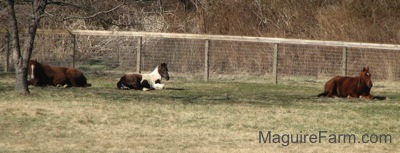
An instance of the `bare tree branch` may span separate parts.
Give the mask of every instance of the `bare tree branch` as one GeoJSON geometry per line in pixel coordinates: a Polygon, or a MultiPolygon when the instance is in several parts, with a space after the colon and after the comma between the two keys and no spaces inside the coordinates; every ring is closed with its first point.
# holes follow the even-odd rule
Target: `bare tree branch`
{"type": "Polygon", "coordinates": [[[101,11],[91,15],[84,17],[75,16],[63,18],[61,21],[64,21],[74,19],[88,19],[93,18],[102,14],[106,14],[116,10],[117,9],[121,7],[125,4],[125,1],[123,1],[123,3],[109,10],[105,11],[101,11]]]}
{"type": "Polygon", "coordinates": [[[71,6],[78,9],[83,9],[83,7],[81,7],[81,6],[70,3],[63,2],[57,1],[51,1],[47,2],[48,5],[52,5],[65,6],[71,6]]]}
{"type": "Polygon", "coordinates": [[[129,27],[141,25],[143,24],[132,23],[128,24],[122,24],[114,23],[114,22],[101,19],[101,21],[106,23],[109,24],[114,25],[120,27],[129,27]]]}
{"type": "Polygon", "coordinates": [[[47,17],[54,17],[54,15],[49,13],[50,12],[45,11],[45,13],[43,15],[39,16],[40,18],[47,17]]]}

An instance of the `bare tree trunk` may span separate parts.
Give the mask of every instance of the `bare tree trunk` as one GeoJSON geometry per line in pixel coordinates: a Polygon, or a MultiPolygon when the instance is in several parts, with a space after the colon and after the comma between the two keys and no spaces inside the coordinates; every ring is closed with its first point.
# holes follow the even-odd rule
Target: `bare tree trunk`
{"type": "MultiPolygon", "coordinates": [[[[16,16],[15,7],[15,0],[8,0],[9,10],[9,15],[11,16],[10,23],[11,38],[13,50],[13,58],[14,64],[16,71],[16,76],[15,91],[21,94],[30,94],[28,86],[28,66],[32,53],[37,30],[41,19],[45,13],[46,6],[48,5],[69,6],[77,8],[81,8],[79,6],[72,3],[64,2],[65,1],[32,0],[31,3],[32,9],[32,13],[29,20],[29,24],[28,35],[26,38],[22,47],[22,49],[20,45],[19,30],[16,16]]],[[[105,14],[113,11],[125,4],[125,0],[123,3],[107,11],[98,12],[90,16],[86,17],[74,17],[64,18],[63,21],[73,19],[82,18],[84,19],[93,18],[99,15],[105,14]]]]}
{"type": "Polygon", "coordinates": [[[30,92],[28,86],[27,78],[28,72],[28,65],[32,52],[37,29],[40,22],[41,17],[44,13],[45,8],[47,4],[47,0],[38,0],[32,1],[32,16],[30,17],[28,35],[26,39],[22,49],[21,50],[19,35],[17,19],[15,14],[15,10],[14,6],[15,2],[14,0],[7,0],[10,7],[9,12],[11,18],[10,22],[11,28],[11,38],[13,49],[13,59],[16,72],[16,76],[15,91],[21,94],[29,94],[30,92]],[[23,52],[20,51],[23,50],[23,52]]]}
{"type": "Polygon", "coordinates": [[[11,17],[10,23],[11,27],[11,38],[13,50],[13,60],[16,72],[16,76],[15,91],[21,94],[30,94],[27,81],[27,71],[26,67],[27,63],[26,61],[24,62],[23,58],[21,56],[21,52],[18,27],[15,11],[14,4],[14,0],[8,0],[9,8],[10,6],[9,13],[11,17]]]}
{"type": "MultiPolygon", "coordinates": [[[[16,76],[15,91],[19,93],[19,94],[23,94],[26,95],[30,94],[29,87],[28,89],[27,74],[27,69],[23,67],[25,66],[19,66],[25,64],[18,64],[14,63],[16,72],[15,71],[16,76]]],[[[22,59],[21,60],[22,62],[22,59]]]]}

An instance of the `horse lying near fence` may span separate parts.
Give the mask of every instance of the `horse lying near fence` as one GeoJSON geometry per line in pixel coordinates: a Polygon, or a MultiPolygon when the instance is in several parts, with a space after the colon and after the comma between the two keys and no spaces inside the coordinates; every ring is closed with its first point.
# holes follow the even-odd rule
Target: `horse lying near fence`
{"type": "Polygon", "coordinates": [[[49,65],[40,63],[35,60],[30,60],[28,69],[29,79],[28,81],[29,85],[38,86],[45,86],[49,85],[53,86],[57,86],[72,87],[70,86],[79,87],[87,87],[92,85],[88,84],[86,78],[81,71],[71,67],[67,68],[68,67],[52,67],[49,65]]]}
{"type": "Polygon", "coordinates": [[[147,91],[147,90],[164,89],[164,84],[161,84],[161,79],[163,78],[167,80],[169,80],[168,68],[166,63],[163,63],[159,65],[149,74],[127,74],[121,77],[120,80],[117,84],[117,88],[126,90],[131,89],[147,91]]]}
{"type": "Polygon", "coordinates": [[[364,67],[362,71],[360,73],[358,77],[348,77],[336,76],[329,80],[325,85],[325,91],[322,93],[318,95],[318,97],[325,96],[333,98],[333,97],[337,97],[358,98],[363,98],[372,99],[374,98],[370,93],[373,84],[371,80],[371,75],[369,72],[369,67],[364,67]]]}

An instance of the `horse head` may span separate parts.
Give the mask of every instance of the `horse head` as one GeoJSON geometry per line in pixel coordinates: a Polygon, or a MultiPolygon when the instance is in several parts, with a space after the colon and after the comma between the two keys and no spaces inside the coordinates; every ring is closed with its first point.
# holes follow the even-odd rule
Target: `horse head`
{"type": "Polygon", "coordinates": [[[165,80],[169,80],[169,77],[167,65],[166,63],[163,63],[159,65],[158,68],[158,73],[162,76],[160,77],[167,79],[165,80]]]}
{"type": "Polygon", "coordinates": [[[30,60],[29,62],[29,66],[33,65],[37,65],[35,64],[39,63],[35,60],[30,60]]]}
{"type": "Polygon", "coordinates": [[[368,67],[364,67],[362,71],[361,71],[359,75],[360,79],[360,83],[361,81],[365,83],[369,89],[371,89],[373,85],[371,78],[371,75],[369,71],[369,67],[367,66],[368,67]]]}
{"type": "Polygon", "coordinates": [[[28,73],[30,78],[33,79],[34,79],[36,74],[35,75],[35,70],[37,67],[39,63],[35,60],[30,60],[29,62],[28,69],[28,73]]]}

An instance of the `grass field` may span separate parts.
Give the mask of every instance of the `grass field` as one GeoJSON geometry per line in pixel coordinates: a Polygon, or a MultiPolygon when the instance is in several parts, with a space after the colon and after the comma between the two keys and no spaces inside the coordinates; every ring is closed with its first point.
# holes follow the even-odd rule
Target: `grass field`
{"type": "MultiPolygon", "coordinates": [[[[106,75],[88,76],[89,82],[94,85],[89,88],[81,88],[31,87],[31,96],[20,96],[13,92],[14,75],[0,74],[0,152],[379,152],[400,152],[400,92],[399,83],[375,82],[371,93],[375,95],[388,96],[387,100],[341,99],[319,98],[315,96],[322,91],[323,81],[305,81],[288,80],[284,83],[277,85],[257,81],[235,82],[213,81],[205,82],[173,78],[169,81],[165,81],[168,90],[153,91],[149,92],[117,90],[115,85],[120,76],[106,75]],[[323,139],[321,143],[312,143],[308,140],[304,143],[289,143],[285,146],[283,134],[300,135],[318,135],[320,131],[326,131],[325,136],[345,134],[354,134],[358,142],[364,134],[376,136],[383,134],[390,134],[392,143],[331,143],[327,139],[323,139]],[[259,143],[260,134],[262,130],[264,138],[268,131],[282,136],[281,143],[259,143]]],[[[375,141],[378,137],[372,137],[371,141],[375,141]]]]}

